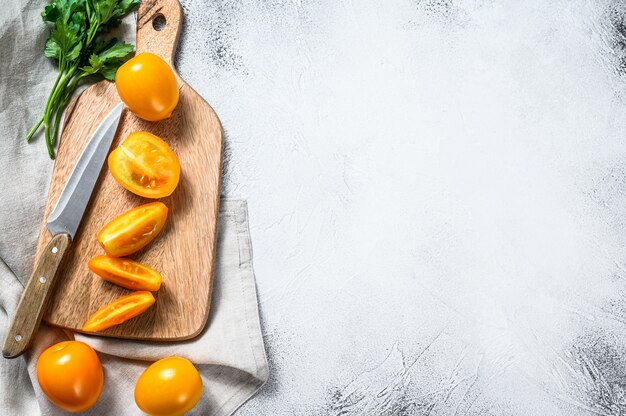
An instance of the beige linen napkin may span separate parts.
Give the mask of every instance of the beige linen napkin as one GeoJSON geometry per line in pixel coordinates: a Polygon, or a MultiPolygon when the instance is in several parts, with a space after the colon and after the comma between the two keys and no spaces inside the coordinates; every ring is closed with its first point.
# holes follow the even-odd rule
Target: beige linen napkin
{"type": "MultiPolygon", "coordinates": [[[[133,396],[134,385],[141,372],[154,360],[173,355],[183,356],[195,363],[202,376],[204,388],[200,402],[190,414],[215,415],[230,415],[257,390],[268,378],[268,369],[260,326],[252,261],[246,203],[239,200],[221,200],[213,298],[207,328],[196,338],[185,342],[171,343],[138,342],[82,336],[75,337],[93,346],[99,353],[105,372],[105,384],[101,397],[94,407],[85,413],[92,415],[127,415],[142,414],[135,404],[133,396]]],[[[47,2],[36,0],[9,0],[0,10],[0,124],[3,134],[0,144],[0,319],[0,336],[3,337],[26,280],[32,270],[35,247],[53,165],[41,140],[29,145],[24,142],[24,135],[40,114],[55,74],[52,66],[42,54],[46,35],[39,13],[47,2]]],[[[39,388],[35,372],[36,359],[44,348],[74,336],[43,324],[30,351],[22,358],[11,360],[0,359],[0,414],[21,415],[51,415],[64,414],[47,400],[39,388]]],[[[133,19],[129,19],[121,32],[134,33],[133,19]]]]}

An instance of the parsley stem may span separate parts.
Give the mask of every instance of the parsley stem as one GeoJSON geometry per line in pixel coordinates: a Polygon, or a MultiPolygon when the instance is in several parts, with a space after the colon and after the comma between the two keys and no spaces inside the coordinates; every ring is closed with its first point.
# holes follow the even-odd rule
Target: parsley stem
{"type": "Polygon", "coordinates": [[[51,133],[50,125],[56,113],[62,109],[58,105],[59,96],[65,89],[77,68],[77,65],[70,68],[65,74],[51,95],[49,100],[49,104],[44,115],[44,123],[46,143],[50,157],[54,160],[54,151],[53,147],[55,143],[56,139],[51,133]]]}
{"type": "Polygon", "coordinates": [[[78,86],[79,81],[87,75],[83,73],[75,77],[68,86],[64,93],[62,98],[58,106],[59,110],[57,111],[53,125],[52,135],[53,139],[57,137],[57,133],[59,130],[60,122],[66,106],[71,97],[72,97],[78,86]]]}
{"type": "Polygon", "coordinates": [[[36,123],[31,129],[28,134],[26,138],[26,141],[29,142],[37,131],[42,123],[44,119],[44,116],[41,116],[39,120],[36,123]]]}
{"type": "MultiPolygon", "coordinates": [[[[37,131],[44,120],[48,111],[49,111],[50,102],[52,94],[48,97],[45,108],[44,114],[31,129],[26,137],[26,141],[29,142],[37,131]]],[[[59,64],[59,71],[52,89],[53,91],[56,89],[60,79],[61,79],[63,72],[64,60],[61,60],[59,64]]]]}
{"type": "Polygon", "coordinates": [[[54,93],[57,89],[59,82],[62,77],[65,70],[65,61],[62,57],[59,64],[59,72],[54,84],[53,85],[52,92],[48,98],[45,108],[44,113],[44,119],[50,110],[51,103],[54,93]]]}

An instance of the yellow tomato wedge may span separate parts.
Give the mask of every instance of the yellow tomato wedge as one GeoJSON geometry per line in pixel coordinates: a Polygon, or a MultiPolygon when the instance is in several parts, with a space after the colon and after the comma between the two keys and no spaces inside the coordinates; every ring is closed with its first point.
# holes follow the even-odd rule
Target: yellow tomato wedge
{"type": "Polygon", "coordinates": [[[147,310],[156,300],[150,291],[138,291],[126,296],[122,297],[103,307],[90,316],[81,330],[91,332],[101,331],[124,322],[139,315],[147,310]]]}
{"type": "Polygon", "coordinates": [[[100,255],[93,258],[88,262],[89,269],[107,281],[122,287],[133,290],[158,291],[161,285],[162,279],[161,274],[157,271],[141,263],[125,258],[118,258],[100,255]]]}
{"type": "Polygon", "coordinates": [[[180,175],[180,165],[177,156],[167,143],[157,136],[147,132],[136,132],[129,135],[124,142],[111,152],[108,158],[108,166],[111,173],[118,183],[130,192],[143,197],[156,199],[171,195],[179,183],[180,175]]]}
{"type": "Polygon", "coordinates": [[[97,238],[100,244],[108,255],[114,257],[120,257],[129,255],[143,248],[158,236],[164,226],[167,217],[168,209],[162,202],[152,202],[132,209],[106,224],[98,234],[97,238]]]}

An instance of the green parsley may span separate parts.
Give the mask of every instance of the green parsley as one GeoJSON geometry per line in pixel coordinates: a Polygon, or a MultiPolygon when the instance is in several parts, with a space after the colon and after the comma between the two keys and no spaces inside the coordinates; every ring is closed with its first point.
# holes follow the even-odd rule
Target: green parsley
{"type": "Polygon", "coordinates": [[[46,144],[50,158],[55,159],[54,146],[63,110],[82,79],[88,76],[99,76],[114,82],[117,69],[132,56],[134,46],[115,39],[105,40],[100,38],[112,28],[119,26],[123,17],[139,4],[139,0],[53,0],[41,14],[44,21],[51,24],[50,36],[45,45],[44,55],[56,62],[59,72],[47,101],[43,115],[27,135],[26,140],[30,141],[43,123],[46,144]]]}

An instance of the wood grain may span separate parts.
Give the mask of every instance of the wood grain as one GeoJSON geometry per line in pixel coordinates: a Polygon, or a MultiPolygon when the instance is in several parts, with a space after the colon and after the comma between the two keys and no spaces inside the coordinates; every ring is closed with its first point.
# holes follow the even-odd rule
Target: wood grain
{"type": "Polygon", "coordinates": [[[54,236],[49,242],[41,256],[36,261],[34,269],[22,294],[9,328],[5,336],[2,353],[5,358],[14,358],[22,354],[29,346],[40,324],[46,306],[53,291],[54,284],[57,279],[58,273],[70,244],[70,238],[68,234],[63,233],[54,236]]]}
{"type": "MultiPolygon", "coordinates": [[[[202,98],[177,75],[180,85],[180,102],[170,118],[159,122],[148,122],[140,119],[125,108],[112,148],[116,146],[129,134],[136,131],[148,131],[164,139],[178,155],[181,165],[181,179],[178,187],[171,196],[161,199],[169,208],[168,221],[161,235],[144,249],[130,257],[160,271],[163,277],[162,287],[155,295],[157,302],[146,313],[100,333],[104,336],[150,340],[178,340],[192,338],[202,330],[207,321],[212,288],[223,141],[222,127],[214,111],[202,98]]],[[[107,222],[133,207],[151,201],[132,194],[121,187],[112,177],[105,166],[76,236],[44,319],[50,324],[78,331],[91,313],[107,303],[130,292],[102,280],[87,269],[89,258],[104,253],[96,241],[96,234],[107,222]]],[[[49,215],[81,151],[98,124],[119,101],[114,83],[102,81],[85,90],[67,111],[65,126],[59,147],[44,218],[49,215]]],[[[177,0],[144,0],[138,10],[137,53],[149,51],[172,63],[182,20],[181,9],[177,0]],[[155,30],[152,23],[157,16],[163,16],[167,22],[163,31],[155,30]]],[[[40,234],[37,257],[41,254],[50,237],[43,222],[40,234]]]]}

